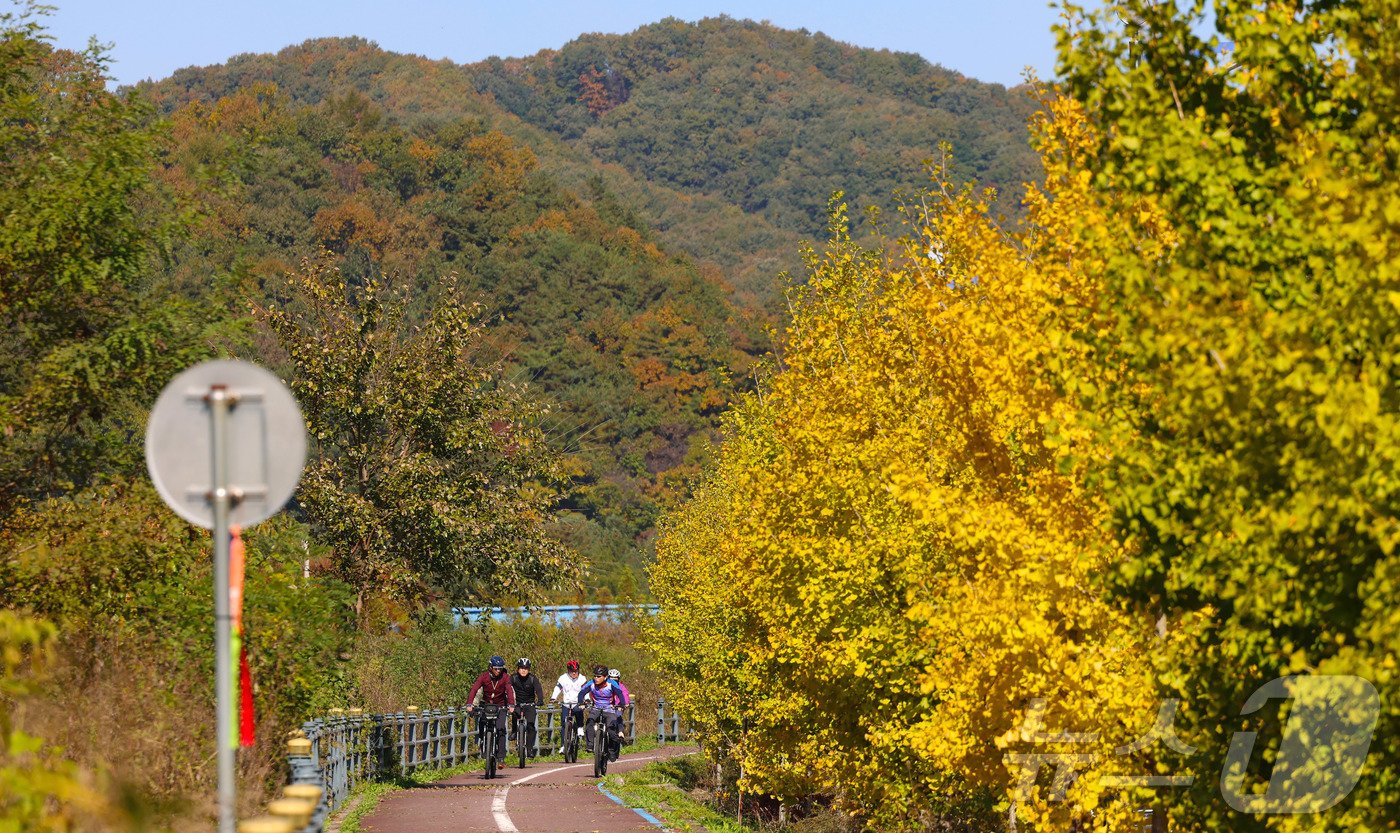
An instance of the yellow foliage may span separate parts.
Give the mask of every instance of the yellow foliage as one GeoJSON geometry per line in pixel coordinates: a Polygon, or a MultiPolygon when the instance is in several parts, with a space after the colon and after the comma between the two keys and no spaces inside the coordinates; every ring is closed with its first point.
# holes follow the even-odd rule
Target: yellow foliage
{"type": "Polygon", "coordinates": [[[937,819],[986,819],[1015,810],[1019,824],[1054,828],[1076,818],[1084,830],[1130,830],[1145,797],[1128,789],[1105,790],[1100,776],[1155,774],[1151,758],[1113,754],[1152,728],[1158,709],[1145,652],[1156,637],[1153,621],[1106,602],[1094,581],[1119,558],[1104,502],[1082,485],[1090,435],[1075,424],[1076,390],[1118,383],[1113,368],[1069,376],[1064,369],[1086,367],[1075,334],[1095,326],[1098,267],[1085,236],[1126,237],[1149,255],[1173,244],[1149,202],[1119,213],[1093,193],[1083,163],[1090,136],[1074,104],[1056,100],[1038,128],[1048,179],[1028,194],[1029,220],[1015,239],[993,224],[977,194],[950,191],[936,168],[933,188],[904,213],[908,231],[892,256],[860,248],[848,237],[843,205],[833,205],[833,239],[825,253],[809,253],[809,280],[791,293],[792,318],[780,357],[757,392],[737,406],[717,462],[696,499],[662,526],[652,584],[663,611],[650,639],[663,667],[677,680],[678,705],[714,749],[731,751],[744,765],[747,790],[786,797],[825,789],[882,828],[920,828],[937,819]],[[1019,796],[1013,755],[1024,752],[1090,755],[1064,802],[1050,802],[1045,788],[1019,796]],[[1018,730],[1041,699],[1048,733],[1094,733],[1092,742],[1027,742],[1018,730]],[[744,695],[737,705],[709,702],[719,676],[744,695]]]}

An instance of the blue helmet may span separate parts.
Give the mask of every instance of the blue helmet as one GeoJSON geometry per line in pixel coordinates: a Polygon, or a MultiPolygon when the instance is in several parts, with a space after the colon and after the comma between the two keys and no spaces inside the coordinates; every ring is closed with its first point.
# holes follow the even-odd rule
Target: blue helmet
{"type": "Polygon", "coordinates": [[[489,667],[495,669],[504,669],[506,665],[504,658],[498,655],[493,655],[489,661],[489,667]]]}

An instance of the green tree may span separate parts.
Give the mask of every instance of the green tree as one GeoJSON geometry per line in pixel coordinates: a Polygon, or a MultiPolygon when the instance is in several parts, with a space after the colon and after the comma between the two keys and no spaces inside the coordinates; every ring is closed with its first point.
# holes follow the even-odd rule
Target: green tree
{"type": "MultiPolygon", "coordinates": [[[[1121,596],[1160,617],[1173,640],[1159,652],[1161,693],[1182,699],[1177,729],[1202,752],[1191,763],[1198,773],[1218,773],[1233,732],[1258,727],[1239,715],[1248,695],[1271,678],[1294,673],[1355,674],[1373,682],[1385,703],[1361,783],[1343,804],[1322,816],[1244,816],[1224,806],[1213,774],[1174,796],[1173,821],[1191,829],[1392,830],[1400,802],[1400,735],[1396,722],[1396,606],[1400,593],[1400,267],[1400,111],[1398,5],[1391,0],[1264,4],[1221,2],[1207,21],[1204,5],[1128,1],[1074,14],[1060,34],[1060,72],[1096,127],[1093,173],[1102,192],[1124,191],[1123,217],[1154,206],[1174,229],[1174,244],[1157,258],[1144,257],[1130,236],[1082,235],[1080,257],[1101,261],[1103,289],[1075,314],[1094,316],[1075,341],[1119,382],[1102,388],[1078,384],[1083,416],[1109,454],[1094,460],[1092,477],[1109,502],[1131,557],[1115,578],[1121,596]]],[[[1250,773],[1251,790],[1270,776],[1250,773]]]]}
{"type": "Polygon", "coordinates": [[[0,14],[0,106],[6,117],[0,125],[0,174],[6,185],[0,192],[0,307],[7,316],[20,314],[45,337],[60,329],[79,332],[91,331],[109,310],[102,302],[114,287],[124,286],[139,272],[147,253],[147,238],[131,201],[148,186],[156,134],[140,127],[150,111],[134,97],[113,95],[106,90],[105,57],[96,45],[81,53],[51,48],[36,16],[40,8],[30,4],[22,12],[0,14]]]}
{"type": "Polygon", "coordinates": [[[580,572],[576,558],[545,533],[560,476],[557,461],[538,428],[544,410],[527,402],[521,389],[500,379],[499,368],[482,362],[479,308],[459,300],[454,278],[445,279],[419,325],[407,324],[403,299],[380,283],[350,286],[330,260],[308,261],[290,277],[283,302],[257,310],[291,361],[291,386],[302,406],[316,451],[300,485],[299,502],[325,542],[332,546],[335,569],[359,593],[356,606],[363,622],[367,597],[379,595],[418,607],[438,594],[453,602],[523,599],[575,582],[580,572]]]}
{"type": "Polygon", "coordinates": [[[224,312],[169,298],[146,277],[151,256],[172,229],[173,211],[159,200],[151,178],[161,131],[151,124],[151,108],[133,95],[108,92],[104,55],[97,46],[80,53],[51,48],[36,17],[43,7],[30,5],[0,15],[0,317],[6,321],[0,340],[0,429],[7,439],[0,447],[0,518],[20,501],[70,491],[116,472],[133,474],[140,468],[139,445],[130,439],[140,432],[146,405],[174,372],[208,353],[224,312]]]}
{"type": "MultiPolygon", "coordinates": [[[[208,285],[210,274],[239,283],[246,296],[270,302],[267,290],[302,257],[324,247],[334,252],[345,280],[352,285],[387,275],[411,297],[407,314],[412,322],[424,315],[441,273],[458,272],[463,293],[492,312],[490,344],[510,376],[529,379],[533,392],[552,406],[544,428],[552,443],[570,455],[564,467],[574,485],[561,508],[571,514],[554,531],[593,565],[588,582],[623,597],[646,593],[641,565],[649,559],[649,529],[660,508],[678,500],[734,386],[730,379],[743,380],[761,331],[751,317],[730,303],[720,273],[663,250],[636,211],[598,177],[579,195],[562,188],[536,163],[539,136],[527,144],[483,118],[446,118],[429,122],[404,117],[402,94],[389,96],[408,58],[382,55],[394,73],[372,75],[375,84],[359,95],[339,79],[309,78],[327,89],[314,106],[294,101],[268,81],[245,79],[234,93],[211,102],[192,102],[171,114],[174,144],[161,175],[176,192],[198,198],[202,222],[172,249],[170,275],[189,292],[208,285]]],[[[282,70],[259,59],[272,76],[296,88],[282,70]]]]}

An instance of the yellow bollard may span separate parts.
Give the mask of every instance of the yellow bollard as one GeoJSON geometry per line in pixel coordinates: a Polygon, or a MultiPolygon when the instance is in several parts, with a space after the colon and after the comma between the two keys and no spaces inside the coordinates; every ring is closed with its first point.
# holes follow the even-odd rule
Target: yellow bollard
{"type": "Polygon", "coordinates": [[[319,805],[323,791],[318,785],[302,783],[286,785],[283,789],[283,795],[288,798],[309,801],[314,807],[319,805]]]}
{"type": "Polygon", "coordinates": [[[260,816],[238,823],[238,833],[294,833],[295,829],[293,825],[289,820],[272,816],[260,816]]]}
{"type": "Polygon", "coordinates": [[[296,756],[310,756],[312,751],[312,744],[309,739],[303,737],[299,738],[292,738],[288,740],[287,745],[288,754],[296,756]]]}
{"type": "Polygon", "coordinates": [[[270,815],[289,820],[295,829],[300,829],[308,825],[317,805],[304,799],[290,798],[281,798],[271,801],[267,806],[267,811],[270,815]]]}

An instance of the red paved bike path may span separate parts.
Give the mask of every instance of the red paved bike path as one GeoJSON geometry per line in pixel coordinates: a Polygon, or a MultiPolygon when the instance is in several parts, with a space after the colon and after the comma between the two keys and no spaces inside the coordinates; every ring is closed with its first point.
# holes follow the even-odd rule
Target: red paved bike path
{"type": "MultiPolygon", "coordinates": [[[[431,784],[386,794],[376,809],[361,822],[364,833],[655,833],[658,829],[632,810],[619,805],[598,791],[590,759],[587,763],[565,764],[557,761],[533,762],[525,768],[509,767],[492,780],[484,780],[480,773],[470,773],[431,784]]],[[[609,774],[627,772],[656,760],[696,751],[694,747],[667,747],[625,755],[609,766],[609,774]]]]}

